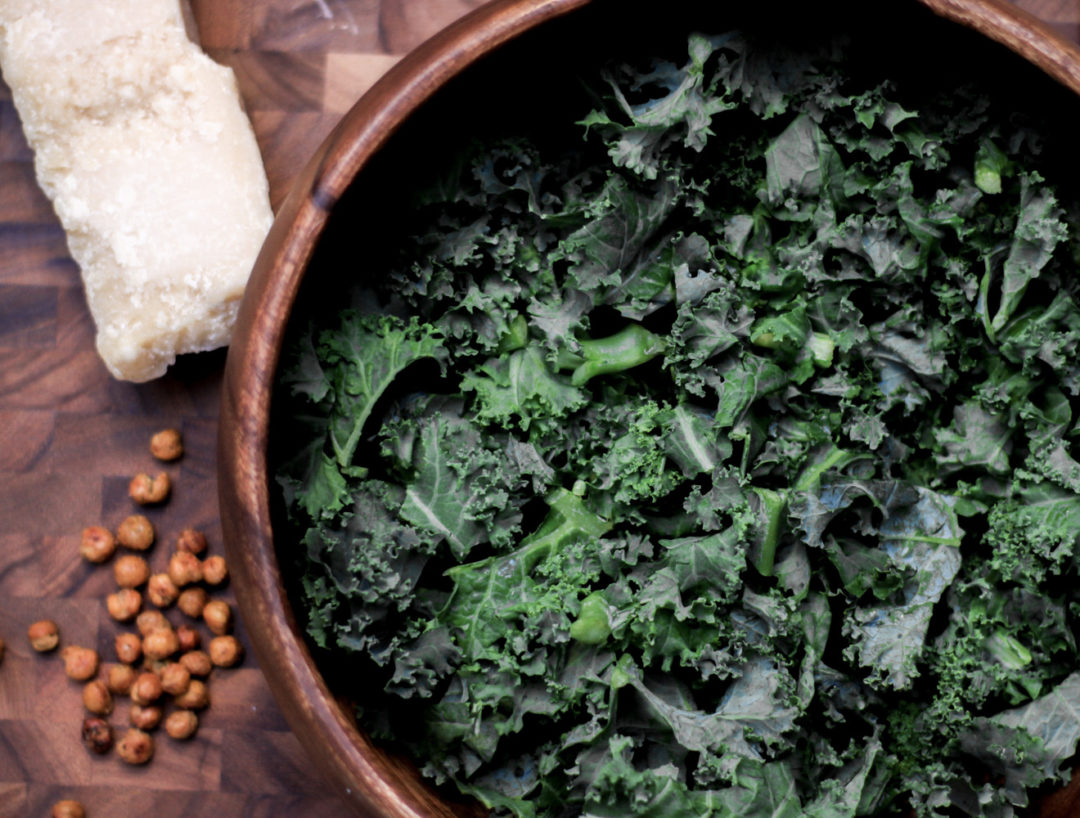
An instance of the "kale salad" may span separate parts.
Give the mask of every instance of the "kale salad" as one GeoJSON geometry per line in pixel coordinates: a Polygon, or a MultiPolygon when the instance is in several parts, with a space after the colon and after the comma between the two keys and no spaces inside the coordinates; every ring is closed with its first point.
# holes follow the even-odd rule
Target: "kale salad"
{"type": "Polygon", "coordinates": [[[1080,735],[1080,668],[1075,637],[1080,606],[1080,466],[1076,448],[1080,387],[1080,253],[1073,186],[1055,179],[1038,126],[974,87],[924,88],[848,68],[845,46],[783,46],[744,30],[683,35],[680,51],[651,61],[615,62],[585,81],[592,101],[565,122],[575,137],[553,149],[525,133],[477,141],[418,187],[387,251],[339,272],[356,290],[302,322],[283,354],[280,383],[288,433],[276,470],[292,537],[282,554],[309,640],[353,681],[359,722],[376,739],[406,753],[433,783],[476,799],[498,816],[725,817],[1012,816],[1030,803],[1033,789],[1063,784],[1080,735]]]}

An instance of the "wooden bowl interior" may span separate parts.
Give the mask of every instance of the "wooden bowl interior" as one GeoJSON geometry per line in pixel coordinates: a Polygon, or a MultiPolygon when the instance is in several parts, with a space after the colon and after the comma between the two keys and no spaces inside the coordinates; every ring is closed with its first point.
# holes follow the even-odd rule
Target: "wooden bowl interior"
{"type": "MultiPolygon", "coordinates": [[[[308,319],[345,307],[347,285],[373,274],[385,258],[397,224],[409,208],[408,192],[434,178],[459,149],[475,136],[527,134],[554,151],[581,142],[582,129],[573,125],[592,105],[578,78],[593,76],[610,57],[666,50],[678,58],[690,27],[716,32],[740,26],[801,42],[848,30],[855,48],[873,42],[871,70],[886,76],[895,71],[948,88],[972,77],[989,83],[1008,104],[1042,111],[1062,123],[1048,137],[1063,131],[1076,100],[1073,91],[1047,79],[1047,74],[984,35],[945,21],[911,0],[876,3],[871,16],[859,2],[836,2],[823,11],[817,4],[776,2],[752,8],[704,10],[701,3],[668,0],[660,18],[653,3],[595,0],[582,8],[516,36],[511,46],[484,57],[444,84],[398,127],[383,147],[357,168],[346,168],[352,131],[338,132],[303,174],[263,253],[243,305],[237,337],[230,353],[222,415],[222,515],[237,576],[237,597],[261,663],[300,740],[325,763],[340,792],[363,814],[399,816],[478,815],[476,807],[422,785],[410,763],[371,745],[351,721],[350,704],[365,695],[355,664],[314,648],[305,637],[290,582],[293,541],[273,476],[281,444],[290,434],[289,416],[271,387],[279,350],[308,319]],[[313,202],[331,215],[306,233],[292,229],[313,202]],[[322,197],[312,179],[337,172],[348,188],[322,197]],[[306,263],[306,242],[315,244],[310,264],[306,263]],[[283,274],[290,263],[300,268],[283,274]]],[[[1047,139],[1047,150],[1067,152],[1067,140],[1047,139]]],[[[418,75],[402,74],[411,83],[418,75]]]]}

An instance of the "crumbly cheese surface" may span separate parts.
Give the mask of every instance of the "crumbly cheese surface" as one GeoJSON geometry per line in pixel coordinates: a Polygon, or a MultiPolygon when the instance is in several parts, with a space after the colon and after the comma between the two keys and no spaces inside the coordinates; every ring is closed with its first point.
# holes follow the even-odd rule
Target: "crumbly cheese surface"
{"type": "Polygon", "coordinates": [[[33,153],[37,177],[66,231],[70,252],[79,266],[97,333],[96,346],[109,371],[120,380],[145,381],[162,375],[178,354],[213,349],[227,344],[247,278],[272,219],[265,172],[251,126],[243,109],[232,70],[213,62],[186,34],[179,0],[0,0],[0,62],[33,153]]]}

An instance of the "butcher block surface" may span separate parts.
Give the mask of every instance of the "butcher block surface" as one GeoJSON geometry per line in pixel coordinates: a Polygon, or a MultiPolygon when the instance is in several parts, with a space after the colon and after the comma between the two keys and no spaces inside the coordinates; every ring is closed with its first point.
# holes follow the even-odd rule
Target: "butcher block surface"
{"type": "MultiPolygon", "coordinates": [[[[98,359],[78,273],[53,210],[35,183],[31,158],[6,86],[0,82],[0,635],[7,647],[0,665],[0,818],[48,816],[55,800],[74,797],[86,805],[88,818],[243,818],[339,818],[350,814],[306,756],[283,718],[251,653],[235,669],[215,669],[209,683],[211,703],[193,740],[177,742],[156,731],[156,756],[145,767],[126,766],[114,752],[98,757],[82,746],[82,685],[66,678],[59,654],[35,654],[25,635],[29,623],[50,618],[60,626],[61,643],[95,647],[106,661],[114,660],[114,635],[129,628],[109,619],[103,600],[116,586],[110,565],[94,566],[78,556],[80,533],[89,524],[113,527],[137,509],[127,495],[128,481],[136,472],[166,470],[174,482],[171,500],[147,512],[160,538],[148,556],[153,571],[163,571],[177,534],[189,526],[206,532],[211,553],[223,553],[216,492],[216,430],[224,351],[185,357],[160,380],[138,385],[114,381],[98,359]],[[162,465],[149,456],[151,434],[168,426],[182,430],[186,452],[178,462],[162,465]]],[[[211,56],[235,70],[266,166],[275,211],[287,192],[290,179],[354,100],[405,52],[483,0],[191,0],[202,44],[211,56]]],[[[1020,0],[1018,4],[1080,43],[1080,0],[1020,0]]],[[[1043,807],[1045,816],[1080,815],[1069,791],[1043,807]]],[[[118,728],[126,722],[126,698],[111,719],[118,728]]],[[[213,594],[233,602],[229,587],[213,594]]],[[[174,624],[185,620],[178,612],[169,612],[174,624]]],[[[247,643],[242,621],[236,634],[247,643]]]]}

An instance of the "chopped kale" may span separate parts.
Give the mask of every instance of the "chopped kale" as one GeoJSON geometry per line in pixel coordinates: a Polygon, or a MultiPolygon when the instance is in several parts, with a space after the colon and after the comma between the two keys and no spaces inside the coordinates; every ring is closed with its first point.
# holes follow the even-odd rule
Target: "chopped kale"
{"type": "Polygon", "coordinates": [[[797,55],[735,32],[691,38],[685,59],[611,68],[599,81],[603,103],[576,118],[591,153],[549,156],[524,138],[479,145],[417,200],[398,253],[369,281],[363,308],[326,316],[286,354],[282,386],[291,393],[295,443],[278,476],[297,536],[297,591],[311,640],[350,661],[367,680],[358,715],[370,732],[411,754],[427,777],[479,799],[498,816],[829,817],[904,814],[1001,818],[1028,804],[1030,788],[1060,779],[1080,737],[1080,668],[1074,631],[1080,607],[1080,465],[1073,408],[1080,393],[1080,240],[1066,216],[1080,207],[1031,163],[1031,134],[962,88],[917,99],[886,82],[859,86],[834,49],[797,55]]]}

